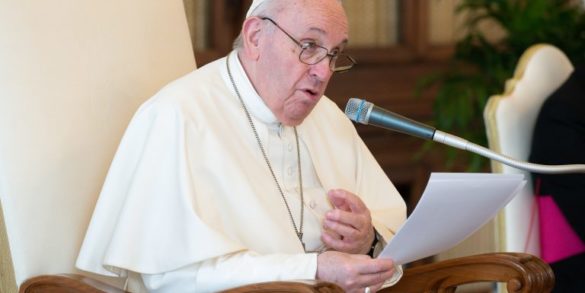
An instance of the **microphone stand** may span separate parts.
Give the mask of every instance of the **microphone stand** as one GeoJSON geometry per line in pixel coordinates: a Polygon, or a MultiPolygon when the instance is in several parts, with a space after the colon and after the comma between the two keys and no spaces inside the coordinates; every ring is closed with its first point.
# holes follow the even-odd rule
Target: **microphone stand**
{"type": "Polygon", "coordinates": [[[489,149],[448,133],[436,130],[432,140],[441,143],[460,149],[472,152],[490,159],[495,160],[512,167],[523,170],[529,171],[534,173],[549,174],[576,173],[585,173],[585,164],[552,165],[546,165],[520,161],[505,155],[497,153],[489,149]]]}
{"type": "Polygon", "coordinates": [[[487,158],[498,161],[506,165],[519,169],[535,173],[548,174],[575,173],[585,173],[585,164],[551,165],[538,164],[520,161],[471,142],[462,138],[435,129],[435,128],[376,106],[371,103],[361,99],[351,98],[346,105],[345,114],[352,121],[363,124],[376,126],[406,134],[427,140],[431,140],[480,155],[487,158]]]}

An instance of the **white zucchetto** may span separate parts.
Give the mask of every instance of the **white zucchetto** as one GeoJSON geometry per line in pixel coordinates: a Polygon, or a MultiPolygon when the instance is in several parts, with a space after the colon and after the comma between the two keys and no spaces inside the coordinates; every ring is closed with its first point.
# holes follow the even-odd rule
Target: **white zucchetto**
{"type": "Polygon", "coordinates": [[[250,17],[251,13],[261,4],[264,2],[266,2],[266,0],[254,0],[247,12],[246,17],[250,17]]]}

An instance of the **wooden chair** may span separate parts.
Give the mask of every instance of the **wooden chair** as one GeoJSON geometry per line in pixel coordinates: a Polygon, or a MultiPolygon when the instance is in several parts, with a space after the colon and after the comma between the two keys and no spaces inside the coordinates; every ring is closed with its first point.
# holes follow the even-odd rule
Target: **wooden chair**
{"type": "MultiPolygon", "coordinates": [[[[546,44],[539,44],[529,47],[520,58],[513,77],[507,81],[504,93],[490,98],[484,110],[484,116],[490,148],[498,152],[520,160],[526,161],[529,155],[534,125],[539,111],[545,99],[567,79],[573,70],[573,66],[564,53],[554,46],[546,44]]],[[[521,192],[501,211],[496,220],[498,229],[499,251],[525,252],[535,255],[540,255],[538,216],[529,172],[518,170],[492,160],[492,171],[500,173],[521,173],[530,181],[521,192]]]]}
{"type": "MultiPolygon", "coordinates": [[[[98,194],[122,134],[137,107],[165,84],[195,68],[182,0],[165,0],[77,1],[73,0],[39,1],[6,0],[0,3],[0,292],[123,292],[124,280],[97,276],[76,270],[74,264],[98,194]]],[[[549,267],[537,258],[522,254],[490,254],[457,259],[406,270],[404,278],[386,292],[451,292],[454,286],[474,281],[505,281],[512,292],[548,292],[552,286],[553,277],[549,267]]],[[[314,281],[255,284],[234,289],[230,292],[340,292],[340,288],[330,283],[314,281]]]]}

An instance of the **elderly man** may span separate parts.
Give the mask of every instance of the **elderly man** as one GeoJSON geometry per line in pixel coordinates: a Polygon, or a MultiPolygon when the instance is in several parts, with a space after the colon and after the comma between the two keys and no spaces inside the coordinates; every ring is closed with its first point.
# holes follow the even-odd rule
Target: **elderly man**
{"type": "Polygon", "coordinates": [[[405,206],[403,200],[359,137],[351,123],[332,101],[322,96],[333,73],[349,70],[354,64],[353,59],[342,53],[348,41],[347,19],[339,0],[256,0],[250,9],[232,53],[171,83],[140,107],[125,133],[104,185],[77,262],[80,269],[108,276],[126,276],[130,291],[175,292],[209,292],[261,281],[315,279],[335,282],[349,292],[370,292],[381,288],[385,281],[400,274],[391,260],[373,258],[405,219],[405,206]]]}

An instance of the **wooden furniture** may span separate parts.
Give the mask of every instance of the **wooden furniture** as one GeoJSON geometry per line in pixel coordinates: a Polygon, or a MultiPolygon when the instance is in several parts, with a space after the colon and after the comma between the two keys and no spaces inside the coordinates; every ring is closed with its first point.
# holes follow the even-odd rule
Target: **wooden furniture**
{"type": "MultiPolygon", "coordinates": [[[[459,285],[477,282],[504,282],[509,293],[529,293],[550,292],[554,284],[554,276],[550,267],[538,258],[527,254],[503,253],[499,254],[489,254],[472,256],[425,265],[405,270],[404,277],[394,286],[380,291],[386,293],[399,292],[403,293],[434,292],[454,292],[459,285]]],[[[29,280],[22,285],[20,293],[48,292],[89,292],[94,293],[113,292],[124,292],[124,291],[78,275],[53,275],[51,276],[40,276],[29,280]]],[[[340,288],[333,284],[317,281],[282,282],[282,281],[244,286],[225,291],[231,293],[264,292],[344,292],[340,288]]]]}
{"type": "MultiPolygon", "coordinates": [[[[526,161],[529,155],[535,121],[541,107],[546,98],[562,84],[569,76],[573,70],[572,64],[562,51],[552,45],[544,44],[537,44],[527,49],[518,62],[514,76],[507,81],[504,93],[490,97],[484,111],[484,117],[490,149],[522,161],[526,161]]],[[[492,171],[500,173],[523,173],[529,182],[521,192],[501,211],[496,220],[499,231],[497,237],[500,241],[498,251],[506,251],[523,252],[539,255],[540,251],[538,227],[538,221],[534,196],[529,173],[492,161],[492,171]]]]}
{"type": "Polygon", "coordinates": [[[406,270],[402,280],[395,285],[382,292],[394,292],[411,293],[420,292],[454,292],[459,285],[481,282],[504,282],[509,293],[518,292],[550,292],[554,285],[554,275],[549,266],[540,259],[529,254],[513,253],[492,253],[458,258],[420,266],[406,270]]]}

